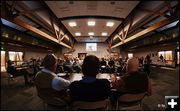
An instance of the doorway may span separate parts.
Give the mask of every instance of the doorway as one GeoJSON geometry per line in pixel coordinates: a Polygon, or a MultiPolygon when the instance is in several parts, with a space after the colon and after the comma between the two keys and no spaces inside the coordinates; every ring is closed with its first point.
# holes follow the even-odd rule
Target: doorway
{"type": "Polygon", "coordinates": [[[5,72],[6,70],[6,66],[5,68],[6,63],[5,58],[5,51],[1,51],[1,72],[5,72]]]}

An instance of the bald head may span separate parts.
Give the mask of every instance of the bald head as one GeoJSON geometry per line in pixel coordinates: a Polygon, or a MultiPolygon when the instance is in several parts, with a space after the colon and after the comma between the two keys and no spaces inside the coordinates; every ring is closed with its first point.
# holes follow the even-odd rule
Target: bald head
{"type": "Polygon", "coordinates": [[[125,68],[127,68],[127,72],[131,72],[138,71],[139,64],[139,60],[137,58],[133,57],[133,58],[128,59],[127,63],[127,67],[125,68]]]}
{"type": "Polygon", "coordinates": [[[47,55],[46,55],[43,61],[43,65],[45,68],[50,70],[54,72],[56,71],[57,61],[57,57],[53,54],[49,54],[47,55]]]}

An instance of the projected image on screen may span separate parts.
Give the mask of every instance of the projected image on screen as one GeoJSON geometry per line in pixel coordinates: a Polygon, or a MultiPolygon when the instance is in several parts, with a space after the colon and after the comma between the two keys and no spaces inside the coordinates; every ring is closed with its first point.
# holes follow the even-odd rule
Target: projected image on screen
{"type": "Polygon", "coordinates": [[[86,43],[86,51],[97,51],[97,43],[86,43]]]}

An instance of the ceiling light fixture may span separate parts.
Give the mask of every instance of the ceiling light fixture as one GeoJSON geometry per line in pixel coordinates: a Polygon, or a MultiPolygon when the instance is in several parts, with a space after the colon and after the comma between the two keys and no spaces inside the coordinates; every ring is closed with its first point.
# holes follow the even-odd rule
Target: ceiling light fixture
{"type": "Polygon", "coordinates": [[[108,27],[113,27],[114,26],[114,22],[107,22],[106,25],[108,27]]]}
{"type": "Polygon", "coordinates": [[[81,36],[81,33],[80,32],[76,32],[75,35],[77,36],[81,36]]]}
{"type": "Polygon", "coordinates": [[[89,32],[88,34],[89,36],[93,36],[94,34],[94,32],[89,32]]]}
{"type": "Polygon", "coordinates": [[[107,36],[107,33],[106,32],[102,32],[101,35],[103,36],[107,36]]]}
{"type": "Polygon", "coordinates": [[[77,26],[76,22],[69,22],[69,26],[72,27],[73,27],[77,26]]]}
{"type": "Polygon", "coordinates": [[[96,22],[94,21],[88,21],[88,26],[95,26],[96,22]]]}

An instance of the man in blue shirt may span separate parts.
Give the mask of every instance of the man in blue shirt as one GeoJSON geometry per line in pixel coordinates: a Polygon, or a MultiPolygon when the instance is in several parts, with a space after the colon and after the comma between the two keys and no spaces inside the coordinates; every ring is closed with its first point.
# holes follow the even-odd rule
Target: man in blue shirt
{"type": "Polygon", "coordinates": [[[68,98],[67,95],[66,90],[69,86],[70,85],[70,81],[69,81],[57,76],[54,72],[56,71],[57,63],[57,57],[53,54],[49,54],[44,58],[43,63],[44,69],[43,69],[39,72],[37,74],[35,78],[35,84],[37,89],[38,95],[39,97],[49,104],[56,105],[58,105],[58,101],[57,100],[58,98],[64,100],[68,102],[68,98]]]}

